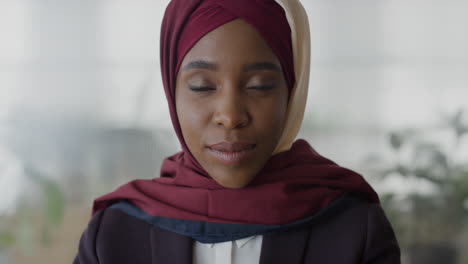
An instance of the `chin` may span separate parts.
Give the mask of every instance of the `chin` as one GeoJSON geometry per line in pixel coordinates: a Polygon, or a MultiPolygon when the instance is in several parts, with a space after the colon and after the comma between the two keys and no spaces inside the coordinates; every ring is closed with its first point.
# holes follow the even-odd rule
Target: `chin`
{"type": "Polygon", "coordinates": [[[245,176],[245,172],[240,175],[239,176],[240,173],[231,174],[229,173],[222,173],[221,175],[218,173],[219,176],[212,176],[212,177],[217,183],[226,188],[233,189],[243,188],[244,187],[248,185],[255,177],[253,176],[245,176]]]}
{"type": "Polygon", "coordinates": [[[229,183],[225,184],[221,182],[217,181],[220,185],[226,188],[231,189],[238,189],[242,188],[246,186],[251,182],[249,181],[250,182],[246,182],[244,183],[245,182],[239,183],[240,182],[233,183],[229,183]]]}

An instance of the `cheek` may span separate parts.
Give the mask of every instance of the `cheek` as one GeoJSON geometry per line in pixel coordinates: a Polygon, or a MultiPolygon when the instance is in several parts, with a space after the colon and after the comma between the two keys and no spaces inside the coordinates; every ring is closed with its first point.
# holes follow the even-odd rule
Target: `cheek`
{"type": "Polygon", "coordinates": [[[192,100],[184,100],[183,96],[176,101],[177,109],[177,115],[184,139],[189,148],[191,151],[194,145],[199,145],[204,125],[206,122],[206,113],[205,108],[199,106],[192,100]]]}
{"type": "Polygon", "coordinates": [[[278,138],[281,136],[285,121],[286,117],[286,112],[287,104],[285,100],[281,98],[277,98],[265,104],[257,107],[256,112],[260,114],[257,118],[258,121],[261,122],[261,126],[265,132],[266,135],[270,135],[271,138],[278,138]]]}

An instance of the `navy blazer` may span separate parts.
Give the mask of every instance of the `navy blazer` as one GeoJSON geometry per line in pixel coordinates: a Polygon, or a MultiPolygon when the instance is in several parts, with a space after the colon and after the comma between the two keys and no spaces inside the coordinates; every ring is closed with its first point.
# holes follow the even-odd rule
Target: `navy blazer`
{"type": "MultiPolygon", "coordinates": [[[[260,259],[260,264],[297,264],[301,263],[320,264],[324,263],[337,264],[400,264],[400,250],[392,228],[380,205],[376,203],[370,203],[362,200],[352,206],[329,213],[315,219],[312,225],[292,230],[263,235],[260,259]]],[[[80,240],[78,252],[73,264],[125,264],[129,263],[168,264],[192,264],[193,239],[158,227],[113,208],[108,208],[94,215],[80,240]]]]}

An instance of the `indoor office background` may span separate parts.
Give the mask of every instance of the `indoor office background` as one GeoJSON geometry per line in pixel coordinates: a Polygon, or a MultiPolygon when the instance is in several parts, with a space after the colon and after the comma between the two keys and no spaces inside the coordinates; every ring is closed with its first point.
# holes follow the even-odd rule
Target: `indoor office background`
{"type": "MultiPolygon", "coordinates": [[[[180,149],[172,130],[162,86],[159,64],[159,32],[162,15],[168,0],[0,0],[0,264],[44,263],[71,263],[77,251],[78,241],[90,218],[93,199],[132,179],[157,177],[162,159],[180,149]]],[[[310,19],[312,44],[311,79],[307,109],[300,137],[307,139],[318,152],[343,166],[360,172],[376,188],[401,244],[403,262],[413,264],[426,263],[467,264],[468,230],[468,24],[468,0],[302,0],[310,19]]]]}

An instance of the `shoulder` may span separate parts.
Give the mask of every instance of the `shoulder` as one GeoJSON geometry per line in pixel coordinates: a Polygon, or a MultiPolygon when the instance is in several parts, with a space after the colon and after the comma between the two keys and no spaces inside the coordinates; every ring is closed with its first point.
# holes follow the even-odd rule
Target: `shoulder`
{"type": "Polygon", "coordinates": [[[87,227],[81,236],[78,249],[78,253],[73,264],[116,263],[128,263],[122,260],[130,261],[129,263],[150,259],[150,239],[151,225],[127,214],[117,209],[107,208],[95,214],[89,222],[87,227]],[[114,260],[120,260],[116,262],[111,262],[114,260]]]}
{"type": "Polygon", "coordinates": [[[375,203],[373,204],[369,204],[367,208],[366,237],[365,248],[363,258],[363,263],[386,263],[391,264],[396,263],[400,263],[400,249],[393,229],[384,211],[380,205],[375,203]]]}
{"type": "Polygon", "coordinates": [[[99,231],[97,235],[97,242],[102,242],[97,245],[103,247],[111,243],[113,248],[120,246],[128,248],[129,241],[137,240],[141,241],[150,240],[149,231],[152,227],[151,225],[124,212],[118,209],[108,208],[102,212],[101,220],[99,226],[99,231]]]}
{"type": "MultiPolygon", "coordinates": [[[[309,229],[310,233],[309,240],[309,250],[315,251],[322,248],[321,253],[329,254],[333,255],[339,252],[344,259],[354,259],[358,263],[400,263],[400,250],[393,230],[389,222],[381,205],[377,203],[372,203],[356,197],[348,196],[345,200],[335,206],[330,213],[326,214],[318,220],[316,224],[309,229]]],[[[329,256],[335,259],[337,256],[329,256]]]]}

